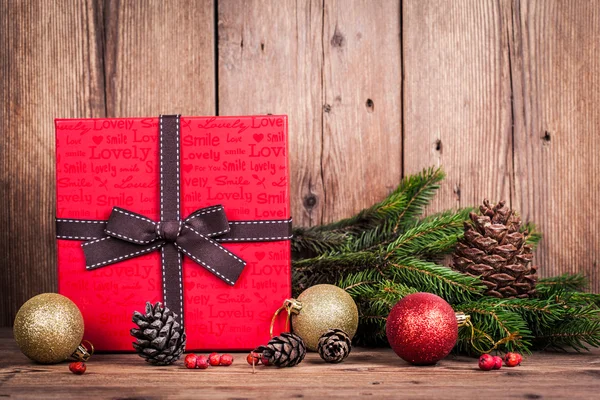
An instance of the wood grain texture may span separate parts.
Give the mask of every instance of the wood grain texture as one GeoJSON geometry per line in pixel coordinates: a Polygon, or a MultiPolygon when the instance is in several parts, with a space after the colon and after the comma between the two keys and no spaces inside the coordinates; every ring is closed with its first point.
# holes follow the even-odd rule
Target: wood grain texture
{"type": "Polygon", "coordinates": [[[478,369],[476,358],[450,356],[434,366],[423,367],[411,366],[396,356],[391,349],[370,350],[355,348],[346,360],[339,364],[326,364],[314,353],[309,353],[302,363],[292,368],[258,367],[255,375],[245,360],[246,354],[234,353],[234,364],[229,367],[211,367],[207,370],[186,370],[181,361],[172,366],[162,367],[149,366],[135,354],[94,355],[87,365],[87,372],[79,377],[69,372],[67,363],[55,365],[35,365],[19,352],[7,328],[0,332],[0,397],[31,399],[109,398],[150,399],[160,398],[253,399],[288,399],[292,398],[335,399],[364,398],[383,399],[411,398],[478,399],[515,398],[526,399],[548,398],[583,399],[596,398],[600,385],[600,352],[576,354],[552,353],[536,353],[526,358],[521,366],[513,368],[504,367],[498,371],[484,372],[478,369]]]}
{"type": "Polygon", "coordinates": [[[131,1],[107,0],[105,5],[106,37],[106,48],[104,58],[106,78],[107,117],[155,116],[159,114],[215,115],[215,61],[214,38],[214,6],[211,0],[198,1],[188,0],[164,1],[131,1]]]}
{"type": "Polygon", "coordinates": [[[18,308],[33,295],[57,290],[56,275],[54,224],[55,198],[54,130],[53,119],[59,117],[99,117],[104,115],[104,85],[101,70],[101,44],[98,34],[101,30],[101,9],[92,1],[33,2],[1,0],[0,5],[0,67],[2,79],[0,83],[0,130],[2,137],[0,148],[0,248],[0,325],[11,325],[18,308]]]}
{"type": "Polygon", "coordinates": [[[540,1],[514,1],[511,25],[514,45],[511,49],[514,94],[515,136],[515,203],[526,218],[536,222],[544,234],[537,256],[542,274],[547,276],[567,272],[582,272],[590,278],[593,292],[600,292],[600,229],[599,225],[600,185],[600,82],[600,9],[595,1],[554,2],[540,1]]]}
{"type": "Polygon", "coordinates": [[[416,172],[431,165],[442,166],[447,177],[428,211],[438,211],[449,208],[477,205],[485,198],[510,201],[512,169],[512,137],[511,94],[507,31],[501,16],[501,6],[498,2],[484,1],[407,1],[403,2],[402,22],[403,26],[404,94],[404,166],[407,174],[416,172]]]}
{"type": "Polygon", "coordinates": [[[381,199],[399,184],[402,173],[402,140],[400,2],[396,0],[369,1],[359,0],[348,1],[324,0],[323,41],[324,64],[323,75],[323,93],[324,105],[322,165],[325,199],[323,222],[329,222],[351,215],[381,199]]]}
{"type": "Polygon", "coordinates": [[[0,133],[0,233],[0,325],[11,325],[18,307],[34,294],[56,290],[54,223],[54,152],[53,117],[149,116],[177,112],[189,115],[283,113],[290,115],[290,153],[292,173],[292,212],[298,225],[314,225],[344,217],[380,199],[405,175],[432,165],[442,165],[449,175],[429,211],[478,204],[485,196],[493,200],[506,199],[528,220],[538,223],[545,236],[536,254],[541,276],[580,271],[591,277],[593,291],[600,292],[600,213],[599,139],[600,113],[600,9],[594,1],[518,0],[476,1],[351,0],[263,1],[254,0],[174,1],[64,0],[0,1],[0,133]]]}
{"type": "Polygon", "coordinates": [[[218,90],[220,115],[287,114],[289,121],[289,152],[291,168],[291,199],[292,213],[296,224],[307,226],[321,224],[325,203],[322,170],[322,67],[322,0],[273,2],[225,0],[218,3],[218,90]]]}

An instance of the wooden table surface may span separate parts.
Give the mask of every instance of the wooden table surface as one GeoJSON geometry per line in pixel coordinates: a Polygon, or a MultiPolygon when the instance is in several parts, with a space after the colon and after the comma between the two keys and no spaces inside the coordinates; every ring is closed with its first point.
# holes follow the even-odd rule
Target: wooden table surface
{"type": "Polygon", "coordinates": [[[324,364],[316,353],[310,353],[298,367],[283,369],[259,367],[255,375],[245,361],[245,354],[234,354],[234,364],[229,367],[212,367],[207,370],[186,370],[182,362],[166,367],[151,367],[134,354],[97,354],[90,360],[86,374],[79,376],[70,373],[66,362],[58,365],[42,365],[31,363],[17,348],[10,329],[4,327],[0,332],[0,397],[42,399],[89,398],[146,399],[171,398],[251,399],[286,398],[352,398],[368,396],[375,399],[386,398],[476,398],[486,399],[507,398],[519,399],[556,398],[600,398],[600,350],[579,354],[549,353],[537,353],[527,357],[521,366],[486,372],[478,370],[476,359],[460,356],[451,356],[434,366],[424,367],[411,366],[397,357],[390,349],[355,349],[344,363],[334,365],[324,364]]]}

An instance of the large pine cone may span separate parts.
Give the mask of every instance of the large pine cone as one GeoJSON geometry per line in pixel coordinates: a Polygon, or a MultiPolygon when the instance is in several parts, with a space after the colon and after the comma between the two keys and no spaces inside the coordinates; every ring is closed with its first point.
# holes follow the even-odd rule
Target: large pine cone
{"type": "Polygon", "coordinates": [[[503,200],[493,207],[488,200],[484,200],[484,204],[480,207],[481,215],[470,213],[471,222],[466,222],[464,238],[458,243],[453,258],[453,268],[469,275],[479,277],[487,288],[485,295],[501,298],[527,298],[535,294],[536,275],[537,267],[530,265],[533,257],[531,245],[525,244],[528,232],[520,232],[522,223],[518,215],[505,205],[503,200]]]}
{"type": "Polygon", "coordinates": [[[262,356],[265,357],[270,365],[274,365],[280,367],[292,367],[300,363],[304,358],[306,354],[306,347],[301,337],[293,333],[284,332],[279,336],[273,337],[266,346],[260,346],[253,351],[256,353],[262,353],[262,356]]]}
{"type": "Polygon", "coordinates": [[[137,343],[133,342],[133,346],[141,357],[145,358],[147,362],[156,365],[168,365],[173,363],[178,360],[185,349],[186,340],[186,336],[182,326],[177,321],[177,315],[161,304],[157,302],[154,306],[148,302],[146,304],[145,316],[135,310],[132,320],[138,325],[140,329],[134,328],[130,330],[131,335],[137,339],[137,343]]]}
{"type": "Polygon", "coordinates": [[[349,354],[351,350],[351,341],[347,334],[343,330],[337,329],[330,329],[321,336],[318,343],[318,353],[323,360],[329,363],[338,363],[344,360],[349,354]]]}

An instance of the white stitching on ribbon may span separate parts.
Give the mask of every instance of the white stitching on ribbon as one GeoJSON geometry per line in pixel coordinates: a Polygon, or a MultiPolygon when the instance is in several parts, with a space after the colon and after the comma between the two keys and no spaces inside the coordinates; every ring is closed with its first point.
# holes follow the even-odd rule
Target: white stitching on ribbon
{"type": "Polygon", "coordinates": [[[110,237],[105,237],[95,240],[80,244],[83,246],[86,246],[94,243],[98,243],[98,242],[111,239],[110,237]]]}
{"type": "Polygon", "coordinates": [[[290,239],[294,236],[292,235],[288,236],[278,237],[259,237],[237,238],[220,238],[216,239],[220,242],[231,241],[251,241],[272,240],[285,240],[290,239]]]}
{"type": "Polygon", "coordinates": [[[68,219],[64,219],[56,218],[55,220],[58,222],[62,222],[81,223],[106,223],[106,221],[87,220],[80,220],[68,219]]]}
{"type": "Polygon", "coordinates": [[[125,215],[139,219],[150,223],[154,225],[155,223],[155,222],[145,217],[126,212],[120,209],[116,208],[114,208],[114,211],[116,211],[125,215]]]}
{"type": "Polygon", "coordinates": [[[68,239],[81,240],[85,240],[96,239],[96,237],[86,237],[72,236],[60,235],[55,236],[60,239],[68,239]]]}
{"type": "Polygon", "coordinates": [[[116,236],[120,238],[126,239],[130,241],[141,244],[146,244],[150,243],[155,240],[151,240],[143,241],[131,238],[124,235],[119,234],[105,229],[105,232],[111,235],[112,236],[116,236]]]}

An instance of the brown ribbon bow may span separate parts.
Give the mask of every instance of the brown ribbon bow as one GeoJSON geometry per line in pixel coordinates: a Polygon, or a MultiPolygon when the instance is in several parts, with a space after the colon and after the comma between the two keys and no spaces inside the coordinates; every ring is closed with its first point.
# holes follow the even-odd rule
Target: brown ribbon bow
{"type": "Polygon", "coordinates": [[[114,207],[104,230],[107,236],[100,239],[89,241],[82,244],[86,260],[86,268],[90,270],[139,256],[159,249],[171,243],[180,252],[188,256],[197,263],[202,265],[231,286],[236,282],[246,263],[241,259],[227,250],[211,238],[229,233],[231,229],[222,206],[215,206],[197,210],[182,221],[165,221],[155,222],[143,216],[121,208],[114,207]]]}

